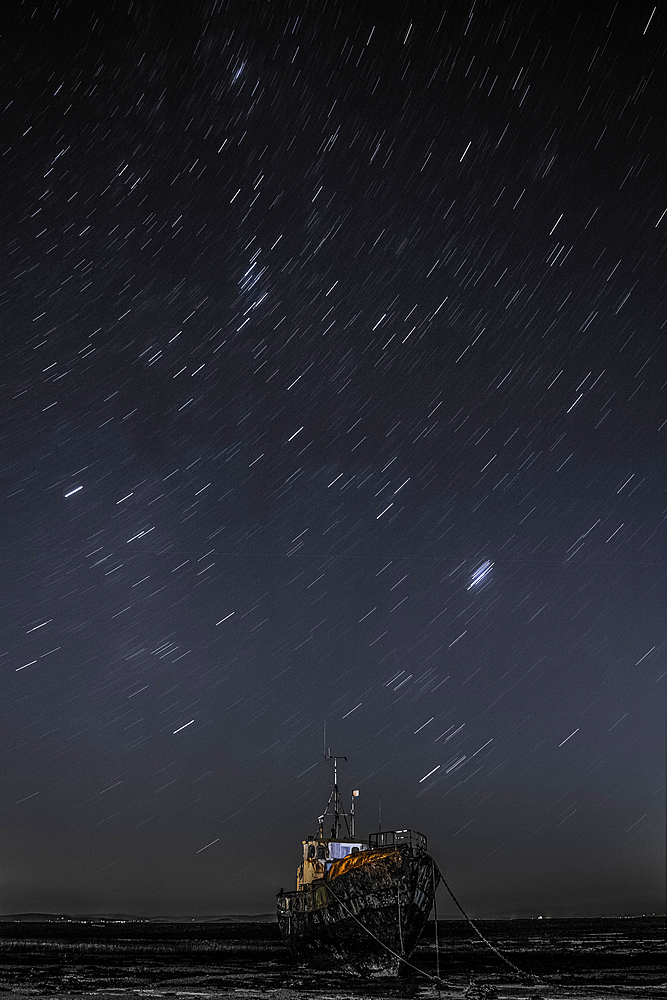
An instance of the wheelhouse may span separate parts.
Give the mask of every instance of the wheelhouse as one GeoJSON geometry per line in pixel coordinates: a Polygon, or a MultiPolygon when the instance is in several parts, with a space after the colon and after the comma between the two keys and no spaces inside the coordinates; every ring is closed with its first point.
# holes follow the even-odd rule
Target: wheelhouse
{"type": "Polygon", "coordinates": [[[297,871],[297,891],[311,885],[314,881],[326,878],[328,872],[334,862],[349,856],[358,854],[369,849],[368,845],[361,840],[339,840],[316,838],[309,838],[302,842],[303,850],[303,860],[297,871]]]}

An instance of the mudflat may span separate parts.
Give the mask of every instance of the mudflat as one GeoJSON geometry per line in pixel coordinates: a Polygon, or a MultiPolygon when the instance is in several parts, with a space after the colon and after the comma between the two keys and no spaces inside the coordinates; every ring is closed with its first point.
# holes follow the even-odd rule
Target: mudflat
{"type": "Polygon", "coordinates": [[[665,917],[477,921],[478,928],[508,962],[525,973],[524,977],[485,945],[465,921],[449,920],[438,923],[439,957],[436,961],[434,923],[429,922],[410,963],[396,979],[360,979],[348,975],[316,972],[296,965],[288,954],[274,922],[222,922],[159,923],[147,921],[0,921],[0,991],[8,997],[46,997],[58,1000],[97,997],[106,1000],[137,998],[233,997],[237,1000],[265,997],[281,1000],[355,1000],[362,997],[408,1000],[429,996],[475,1000],[557,1000],[667,997],[665,917]]]}

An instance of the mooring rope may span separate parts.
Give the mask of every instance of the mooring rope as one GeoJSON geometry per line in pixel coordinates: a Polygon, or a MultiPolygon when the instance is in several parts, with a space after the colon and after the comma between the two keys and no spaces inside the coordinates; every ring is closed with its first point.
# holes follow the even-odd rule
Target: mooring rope
{"type": "MultiPolygon", "coordinates": [[[[580,984],[570,986],[558,984],[550,984],[540,977],[533,973],[526,972],[507,959],[479,930],[460,904],[438,868],[438,876],[447,889],[454,902],[475,932],[500,959],[522,976],[531,979],[535,982],[549,989],[557,988],[564,991],[575,991],[568,994],[572,996],[578,996],[591,990],[598,991],[600,987],[593,985],[580,984]]],[[[617,988],[605,986],[604,991],[611,996],[622,997],[628,995],[617,988]]],[[[437,940],[437,916],[436,918],[436,942],[437,940]]],[[[434,872],[436,866],[434,861],[434,872]]]]}
{"type": "MultiPolygon", "coordinates": [[[[550,984],[537,975],[521,969],[504,956],[480,931],[461,905],[434,862],[433,863],[434,903],[435,911],[436,961],[436,976],[432,975],[414,965],[383,942],[367,927],[356,916],[343,900],[339,898],[328,883],[326,888],[359,926],[387,951],[414,971],[434,982],[455,990],[455,985],[447,982],[439,976],[439,955],[436,894],[437,886],[436,875],[444,884],[456,906],[479,937],[502,961],[522,977],[529,979],[545,987],[550,988],[550,984]]],[[[558,989],[581,991],[580,995],[587,990],[598,988],[583,985],[574,987],[559,986],[558,989]]],[[[616,990],[615,995],[620,996],[625,995],[616,990]]],[[[611,994],[615,994],[612,987],[611,994]]]]}
{"type": "Polygon", "coordinates": [[[475,932],[488,947],[506,964],[523,977],[530,979],[542,985],[548,985],[543,979],[532,973],[522,970],[503,955],[481,932],[465,911],[457,899],[446,881],[438,869],[439,876],[457,907],[463,915],[475,932]]]}
{"type": "Polygon", "coordinates": [[[383,942],[367,927],[363,924],[343,901],[338,897],[329,884],[326,887],[339,903],[359,925],[365,931],[386,950],[410,968],[433,981],[441,983],[446,986],[451,986],[451,984],[447,983],[438,976],[433,976],[420,969],[388,946],[383,942]]]}
{"type": "MultiPolygon", "coordinates": [[[[436,867],[435,861],[433,862],[432,869],[433,895],[434,907],[435,929],[436,966],[436,975],[439,979],[440,971],[438,928],[437,903],[437,890],[436,867]]],[[[441,879],[441,874],[438,869],[438,879],[441,879]]]]}

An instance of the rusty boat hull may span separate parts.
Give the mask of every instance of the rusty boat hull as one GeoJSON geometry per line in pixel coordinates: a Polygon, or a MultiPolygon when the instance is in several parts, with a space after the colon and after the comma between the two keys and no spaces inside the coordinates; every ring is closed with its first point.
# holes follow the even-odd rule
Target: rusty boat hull
{"type": "Polygon", "coordinates": [[[299,961],[320,969],[334,969],[367,976],[397,976],[404,961],[409,959],[429,916],[440,874],[434,860],[423,850],[406,843],[367,851],[334,862],[324,878],[297,892],[282,893],[277,896],[277,912],[279,928],[293,956],[299,961]]]}

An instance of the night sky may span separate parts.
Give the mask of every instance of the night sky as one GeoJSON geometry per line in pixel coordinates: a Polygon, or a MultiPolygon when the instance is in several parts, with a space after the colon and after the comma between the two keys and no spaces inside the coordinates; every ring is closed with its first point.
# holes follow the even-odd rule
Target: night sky
{"type": "MultiPolygon", "coordinates": [[[[124,912],[147,916],[271,912],[279,887],[292,888],[303,837],[314,832],[329,793],[331,767],[323,759],[323,720],[345,794],[358,787],[358,832],[387,828],[418,828],[463,907],[473,916],[635,914],[664,909],[664,814],[667,233],[667,20],[653,2],[378,4],[312,2],[83,3],[34,1],[15,7],[0,48],[2,386],[0,515],[1,911],[124,912]]],[[[442,888],[439,915],[458,915],[442,888]]]]}

